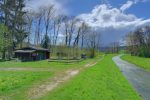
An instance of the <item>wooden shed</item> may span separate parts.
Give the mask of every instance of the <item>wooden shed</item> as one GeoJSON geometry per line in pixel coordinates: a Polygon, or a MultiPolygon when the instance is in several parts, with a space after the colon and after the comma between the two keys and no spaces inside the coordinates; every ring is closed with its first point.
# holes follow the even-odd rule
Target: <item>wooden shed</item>
{"type": "Polygon", "coordinates": [[[47,49],[36,47],[23,47],[25,48],[18,49],[14,52],[15,54],[15,58],[17,58],[22,61],[31,61],[44,60],[49,59],[50,55],[50,51],[47,49]]]}

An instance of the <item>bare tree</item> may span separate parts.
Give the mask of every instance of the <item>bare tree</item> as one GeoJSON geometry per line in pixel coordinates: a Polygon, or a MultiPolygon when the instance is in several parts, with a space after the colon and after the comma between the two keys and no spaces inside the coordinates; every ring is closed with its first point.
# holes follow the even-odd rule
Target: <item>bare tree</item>
{"type": "Polygon", "coordinates": [[[51,32],[48,31],[52,28],[52,20],[54,16],[54,12],[55,12],[54,5],[49,5],[49,6],[45,7],[42,9],[44,14],[43,16],[44,17],[45,35],[44,37],[45,39],[42,40],[45,40],[45,42],[43,41],[45,43],[45,45],[48,45],[51,46],[51,32]],[[47,39],[49,38],[49,41],[50,43],[48,43],[46,41],[48,41],[47,39]],[[49,34],[49,35],[48,35],[49,34]],[[45,37],[46,37],[46,38],[45,37]]]}
{"type": "Polygon", "coordinates": [[[38,44],[37,45],[39,44],[41,40],[40,36],[42,32],[42,25],[43,13],[41,9],[42,8],[39,8],[40,12],[36,13],[35,14],[35,20],[34,18],[35,22],[35,31],[34,44],[38,44]]]}
{"type": "Polygon", "coordinates": [[[32,11],[29,11],[26,15],[27,19],[26,17],[27,23],[27,29],[28,33],[29,33],[27,38],[28,46],[30,45],[30,36],[32,33],[33,26],[34,14],[32,11]]]}
{"type": "Polygon", "coordinates": [[[76,19],[72,18],[74,19],[71,18],[69,26],[70,26],[69,32],[68,35],[69,35],[68,38],[69,36],[68,41],[68,47],[70,47],[71,46],[72,38],[73,35],[76,27],[76,19]]]}
{"type": "Polygon", "coordinates": [[[100,37],[100,33],[96,31],[91,30],[86,36],[86,41],[88,49],[89,47],[90,52],[90,56],[91,58],[95,57],[95,51],[99,46],[100,42],[99,44],[100,40],[99,42],[100,37]]]}
{"type": "Polygon", "coordinates": [[[141,56],[146,57],[150,57],[150,49],[149,51],[150,47],[150,27],[148,26],[140,28],[137,29],[133,32],[128,34],[127,37],[127,41],[128,49],[127,47],[128,52],[129,52],[133,55],[141,56]]]}
{"type": "Polygon", "coordinates": [[[54,13],[55,10],[53,5],[50,5],[44,8],[43,9],[44,15],[44,19],[45,31],[45,35],[48,35],[48,31],[50,27],[54,13]]]}
{"type": "Polygon", "coordinates": [[[60,30],[62,22],[64,18],[64,16],[62,15],[58,15],[55,19],[54,17],[53,26],[53,45],[56,45],[57,43],[58,37],[60,30]]]}
{"type": "Polygon", "coordinates": [[[77,34],[75,38],[74,43],[73,42],[74,47],[77,46],[78,46],[79,40],[81,33],[82,29],[81,31],[81,26],[80,26],[77,31],[77,34]]]}
{"type": "Polygon", "coordinates": [[[71,44],[73,37],[72,37],[75,31],[76,27],[76,22],[77,22],[75,18],[73,17],[69,17],[65,16],[64,20],[65,34],[65,42],[66,46],[70,47],[71,45],[71,44]]]}
{"type": "Polygon", "coordinates": [[[91,29],[85,22],[79,22],[81,21],[77,22],[77,23],[81,23],[80,24],[76,26],[76,31],[75,38],[73,44],[74,46],[78,46],[79,42],[80,40],[81,42],[81,49],[83,49],[85,37],[87,32],[88,34],[90,30],[91,32],[90,28],[91,29]]]}
{"type": "Polygon", "coordinates": [[[112,43],[111,44],[111,53],[119,53],[119,42],[114,42],[112,43]]]}
{"type": "Polygon", "coordinates": [[[67,47],[68,43],[68,38],[69,26],[69,22],[68,24],[69,18],[66,16],[65,16],[63,21],[64,23],[65,35],[65,44],[67,47]]]}
{"type": "Polygon", "coordinates": [[[81,34],[81,49],[83,49],[84,45],[84,40],[86,33],[88,33],[90,31],[90,27],[84,22],[82,24],[81,31],[82,29],[81,34]]]}
{"type": "Polygon", "coordinates": [[[137,47],[135,46],[137,46],[135,42],[135,38],[133,33],[131,31],[130,33],[126,35],[126,37],[127,49],[126,47],[127,52],[132,54],[133,56],[134,54],[137,49],[136,50],[137,47]]]}
{"type": "MultiPolygon", "coordinates": [[[[145,33],[144,39],[145,37],[146,48],[147,50],[150,50],[150,31],[150,26],[146,26],[145,29],[147,31],[143,32],[145,33]]],[[[149,55],[150,53],[150,51],[149,51],[149,55]]]]}

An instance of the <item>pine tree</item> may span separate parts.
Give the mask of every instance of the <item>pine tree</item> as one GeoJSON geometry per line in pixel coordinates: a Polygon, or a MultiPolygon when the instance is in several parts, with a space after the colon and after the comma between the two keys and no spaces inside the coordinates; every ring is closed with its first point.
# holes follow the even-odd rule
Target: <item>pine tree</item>
{"type": "Polygon", "coordinates": [[[3,19],[2,22],[7,26],[10,31],[11,36],[12,34],[13,42],[16,44],[20,44],[20,47],[22,47],[22,43],[23,41],[27,36],[28,35],[25,28],[26,28],[25,17],[26,12],[24,11],[25,3],[24,5],[24,0],[4,0],[1,2],[1,6],[0,7],[3,14],[2,19],[3,19]]]}
{"type": "Polygon", "coordinates": [[[42,41],[41,46],[44,48],[48,49],[50,44],[50,37],[49,39],[48,35],[45,35],[42,41]]]}

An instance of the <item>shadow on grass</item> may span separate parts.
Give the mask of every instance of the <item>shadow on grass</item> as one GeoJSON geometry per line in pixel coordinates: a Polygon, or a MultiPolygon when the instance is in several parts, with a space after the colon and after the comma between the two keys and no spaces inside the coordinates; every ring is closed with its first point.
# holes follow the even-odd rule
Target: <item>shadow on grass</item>
{"type": "Polygon", "coordinates": [[[12,60],[8,60],[2,59],[0,57],[0,62],[3,62],[10,61],[12,60]]]}

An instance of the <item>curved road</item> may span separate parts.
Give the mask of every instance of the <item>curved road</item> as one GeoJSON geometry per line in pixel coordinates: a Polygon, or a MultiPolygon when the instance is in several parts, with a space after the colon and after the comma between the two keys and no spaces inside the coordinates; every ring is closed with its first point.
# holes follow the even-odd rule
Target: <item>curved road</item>
{"type": "Polygon", "coordinates": [[[136,66],[136,65],[129,63],[128,62],[123,60],[119,57],[123,56],[121,55],[114,57],[113,60],[117,65],[120,69],[121,71],[127,79],[132,85],[136,90],[142,97],[143,100],[150,100],[150,72],[146,71],[145,70],[141,68],[136,66]]]}

